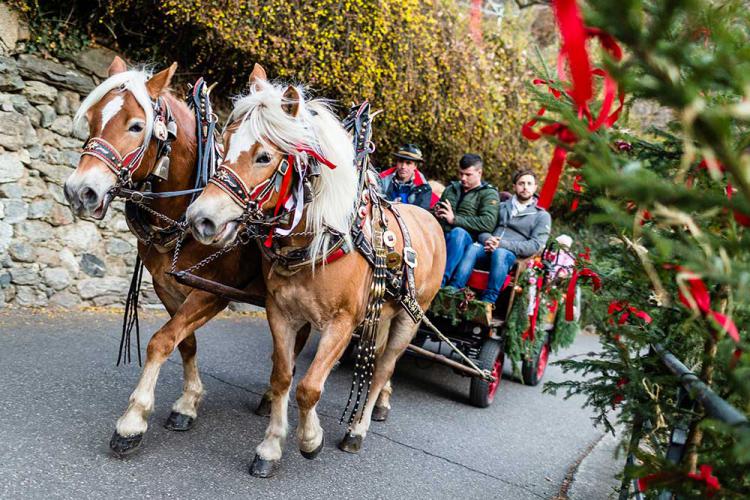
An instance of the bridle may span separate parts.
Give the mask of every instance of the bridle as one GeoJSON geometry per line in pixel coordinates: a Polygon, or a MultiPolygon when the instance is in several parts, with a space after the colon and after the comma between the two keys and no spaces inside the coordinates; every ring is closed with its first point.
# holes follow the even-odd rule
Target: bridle
{"type": "Polygon", "coordinates": [[[175,191],[157,192],[151,191],[151,181],[167,180],[169,171],[171,144],[177,137],[177,124],[167,101],[161,95],[151,102],[154,116],[151,138],[144,144],[123,155],[117,148],[102,137],[90,137],[84,145],[81,154],[92,156],[100,160],[118,179],[107,193],[112,199],[119,198],[139,203],[152,199],[193,195],[193,198],[202,191],[220,154],[214,147],[213,139],[217,118],[211,109],[209,98],[210,90],[201,77],[194,86],[190,86],[192,91],[188,96],[189,106],[193,108],[196,114],[198,138],[198,175],[195,188],[175,191]],[[153,169],[145,176],[145,180],[137,182],[133,179],[141,165],[146,152],[152,140],[156,140],[156,158],[153,169]]]}
{"type": "Polygon", "coordinates": [[[161,95],[152,103],[154,118],[152,129],[152,137],[142,145],[123,155],[117,148],[102,137],[90,137],[84,145],[81,156],[87,155],[95,157],[105,164],[109,170],[117,176],[116,184],[109,190],[109,195],[113,197],[124,197],[128,199],[132,198],[135,192],[139,192],[133,179],[141,165],[147,149],[150,145],[151,140],[156,140],[157,154],[153,171],[148,173],[164,179],[168,176],[169,156],[171,152],[171,142],[176,139],[177,131],[177,124],[165,99],[161,95]]]}
{"type": "Polygon", "coordinates": [[[271,176],[253,187],[249,187],[231,167],[224,164],[219,167],[214,175],[209,181],[227,194],[233,202],[244,210],[238,221],[246,225],[264,225],[272,226],[265,246],[270,246],[273,233],[280,231],[274,227],[293,213],[292,228],[299,222],[304,205],[312,200],[311,178],[320,174],[320,162],[331,169],[336,169],[335,165],[309,146],[296,146],[296,153],[306,153],[307,157],[305,162],[301,156],[289,152],[280,162],[271,176]],[[272,217],[266,216],[263,209],[274,193],[279,193],[272,217]],[[299,178],[296,198],[291,186],[295,170],[299,178]],[[289,206],[290,199],[294,202],[294,206],[289,206]]]}

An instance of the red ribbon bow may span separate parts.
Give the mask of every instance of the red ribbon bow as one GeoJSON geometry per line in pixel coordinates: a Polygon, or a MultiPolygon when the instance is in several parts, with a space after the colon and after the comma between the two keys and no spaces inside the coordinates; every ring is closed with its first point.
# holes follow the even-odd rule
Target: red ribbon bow
{"type": "Polygon", "coordinates": [[[688,473],[686,477],[705,483],[706,487],[706,493],[708,497],[712,497],[717,492],[721,489],[721,487],[717,477],[712,475],[712,468],[710,465],[702,464],[699,468],[700,473],[688,473]]]}
{"type": "Polygon", "coordinates": [[[566,293],[565,312],[565,321],[574,321],[574,307],[576,286],[579,278],[586,278],[592,281],[595,291],[599,290],[602,285],[601,278],[593,270],[586,268],[579,270],[575,268],[570,279],[566,293]]]}
{"type": "MultiPolygon", "coordinates": [[[[621,313],[617,321],[618,326],[626,323],[632,314],[633,316],[642,320],[647,324],[652,323],[652,317],[644,311],[632,306],[626,301],[619,301],[615,300],[609,303],[608,313],[611,317],[618,313],[621,313]]],[[[610,318],[610,323],[614,325],[614,320],[610,318]]]]}
{"type": "MultiPolygon", "coordinates": [[[[579,117],[586,118],[589,130],[594,131],[603,126],[610,128],[618,118],[624,102],[624,94],[618,91],[616,82],[607,72],[599,68],[592,69],[585,42],[590,38],[596,38],[600,44],[614,59],[619,61],[622,57],[622,51],[612,36],[596,28],[588,28],[583,24],[576,0],[556,0],[553,4],[562,39],[562,45],[558,60],[557,71],[560,82],[566,80],[565,63],[567,62],[573,86],[564,92],[574,101],[579,117]],[[604,77],[604,96],[598,116],[594,117],[589,108],[589,102],[593,96],[593,76],[604,77]],[[610,112],[617,95],[621,104],[614,112],[610,112]]],[[[568,150],[565,146],[572,146],[577,140],[576,135],[561,123],[553,123],[543,127],[537,132],[532,128],[547,110],[541,107],[536,117],[522,126],[522,135],[529,140],[536,140],[545,135],[557,138],[561,144],[556,146],[538,202],[538,207],[549,208],[559,183],[568,150]]],[[[535,78],[534,85],[546,84],[555,98],[559,99],[562,95],[561,91],[551,86],[551,82],[535,78]]]]}

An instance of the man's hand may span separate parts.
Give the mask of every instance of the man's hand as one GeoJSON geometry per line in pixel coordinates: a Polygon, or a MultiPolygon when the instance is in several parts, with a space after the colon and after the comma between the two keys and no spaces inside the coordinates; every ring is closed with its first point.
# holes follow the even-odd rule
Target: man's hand
{"type": "Polygon", "coordinates": [[[499,237],[495,236],[491,236],[485,241],[484,245],[484,249],[486,253],[490,253],[499,247],[500,239],[499,237]]]}
{"type": "Polygon", "coordinates": [[[455,216],[452,209],[451,205],[447,202],[440,202],[437,207],[436,213],[437,217],[444,220],[449,224],[453,224],[455,220],[455,216]]]}

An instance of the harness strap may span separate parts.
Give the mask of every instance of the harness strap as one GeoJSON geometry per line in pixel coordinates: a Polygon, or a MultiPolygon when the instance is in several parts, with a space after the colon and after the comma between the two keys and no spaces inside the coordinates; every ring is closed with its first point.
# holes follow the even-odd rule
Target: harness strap
{"type": "Polygon", "coordinates": [[[92,137],[86,142],[81,153],[82,156],[89,155],[101,160],[119,179],[124,173],[130,178],[134,171],[140,166],[145,150],[143,146],[136,148],[122,157],[117,149],[107,141],[100,137],[92,137]]]}
{"type": "Polygon", "coordinates": [[[399,212],[394,205],[389,205],[390,209],[396,219],[402,233],[404,239],[403,260],[403,267],[406,278],[403,292],[399,298],[400,303],[404,309],[416,323],[420,322],[424,314],[416,299],[416,288],[414,274],[414,269],[417,265],[417,256],[416,251],[412,248],[410,236],[408,228],[405,222],[399,212]]]}
{"type": "Polygon", "coordinates": [[[236,172],[226,165],[221,165],[217,170],[215,174],[210,178],[208,182],[215,185],[231,197],[232,200],[243,208],[255,197],[259,197],[258,193],[268,184],[268,180],[258,185],[250,192],[247,186],[242,179],[238,176],[236,172]]]}

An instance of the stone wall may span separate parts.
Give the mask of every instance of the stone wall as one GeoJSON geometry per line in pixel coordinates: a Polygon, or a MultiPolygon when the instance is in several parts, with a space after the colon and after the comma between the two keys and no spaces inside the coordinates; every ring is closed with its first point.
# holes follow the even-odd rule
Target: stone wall
{"type": "MultiPolygon", "coordinates": [[[[112,52],[105,49],[90,49],[72,62],[48,60],[23,52],[24,29],[19,26],[13,48],[9,48],[4,37],[0,59],[0,307],[49,307],[107,306],[123,303],[129,284],[129,279],[136,256],[136,241],[128,229],[120,202],[113,203],[105,219],[98,222],[74,219],[63,196],[63,183],[78,163],[80,149],[88,132],[84,129],[73,130],[72,118],[81,101],[106,74],[106,65],[112,60],[112,52]]],[[[144,276],[143,303],[158,303],[150,283],[150,276],[144,276]]],[[[5,11],[0,13],[0,26],[16,23],[5,11]]]]}

